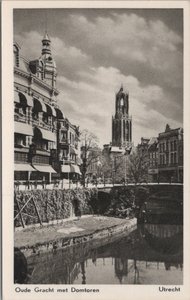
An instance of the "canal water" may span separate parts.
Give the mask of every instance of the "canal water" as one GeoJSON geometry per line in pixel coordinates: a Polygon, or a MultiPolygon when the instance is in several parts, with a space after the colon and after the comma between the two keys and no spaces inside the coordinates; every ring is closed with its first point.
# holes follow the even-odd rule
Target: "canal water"
{"type": "Polygon", "coordinates": [[[28,266],[31,273],[29,284],[153,284],[164,285],[168,284],[173,285],[183,284],[183,225],[144,224],[139,226],[132,232],[129,235],[117,237],[77,245],[63,250],[59,250],[54,253],[49,253],[29,258],[28,262],[28,266]]]}

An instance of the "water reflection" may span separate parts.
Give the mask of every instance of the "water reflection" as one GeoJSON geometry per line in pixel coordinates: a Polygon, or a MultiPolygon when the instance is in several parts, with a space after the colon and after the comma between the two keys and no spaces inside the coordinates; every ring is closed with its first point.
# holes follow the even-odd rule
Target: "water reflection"
{"type": "Polygon", "coordinates": [[[33,268],[33,275],[28,283],[39,284],[135,284],[183,284],[183,253],[182,249],[183,241],[183,227],[180,225],[145,224],[140,226],[130,234],[121,238],[114,237],[115,241],[110,239],[88,243],[74,246],[64,250],[60,250],[53,254],[50,253],[29,259],[29,266],[33,268]]]}

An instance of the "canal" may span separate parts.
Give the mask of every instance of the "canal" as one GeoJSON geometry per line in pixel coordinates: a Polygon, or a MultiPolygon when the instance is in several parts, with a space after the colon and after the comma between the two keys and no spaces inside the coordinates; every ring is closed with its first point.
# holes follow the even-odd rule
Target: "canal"
{"type": "Polygon", "coordinates": [[[168,224],[166,225],[160,224],[139,224],[136,229],[126,236],[112,238],[80,244],[61,250],[59,250],[54,253],[48,253],[33,257],[28,258],[28,266],[30,274],[29,284],[153,284],[164,285],[169,284],[174,285],[183,284],[183,225],[168,224]]]}

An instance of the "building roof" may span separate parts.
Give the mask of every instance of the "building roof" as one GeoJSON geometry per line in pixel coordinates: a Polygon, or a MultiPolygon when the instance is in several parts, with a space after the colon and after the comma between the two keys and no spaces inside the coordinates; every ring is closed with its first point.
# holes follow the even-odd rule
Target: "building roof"
{"type": "Polygon", "coordinates": [[[113,146],[112,145],[110,152],[114,152],[121,153],[125,152],[125,150],[119,147],[113,146]]]}
{"type": "Polygon", "coordinates": [[[167,131],[159,133],[158,138],[158,139],[162,139],[163,138],[175,136],[179,134],[179,133],[182,134],[183,132],[183,130],[180,126],[179,128],[171,129],[167,131]]]}
{"type": "Polygon", "coordinates": [[[158,141],[157,137],[151,137],[148,143],[150,145],[158,142],[158,141]]]}

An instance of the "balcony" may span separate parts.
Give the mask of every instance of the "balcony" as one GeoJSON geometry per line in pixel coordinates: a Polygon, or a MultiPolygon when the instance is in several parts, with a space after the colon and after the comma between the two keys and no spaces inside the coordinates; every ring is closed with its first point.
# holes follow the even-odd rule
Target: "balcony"
{"type": "Polygon", "coordinates": [[[67,139],[60,139],[59,142],[61,145],[68,145],[69,144],[69,140],[67,139]]]}
{"type": "Polygon", "coordinates": [[[25,114],[17,113],[15,111],[14,116],[14,121],[25,123],[29,123],[29,119],[25,114]]]}
{"type": "Polygon", "coordinates": [[[41,119],[33,119],[32,122],[33,125],[38,127],[52,132],[56,132],[56,127],[54,125],[46,123],[45,122],[40,120],[41,119]]]}

